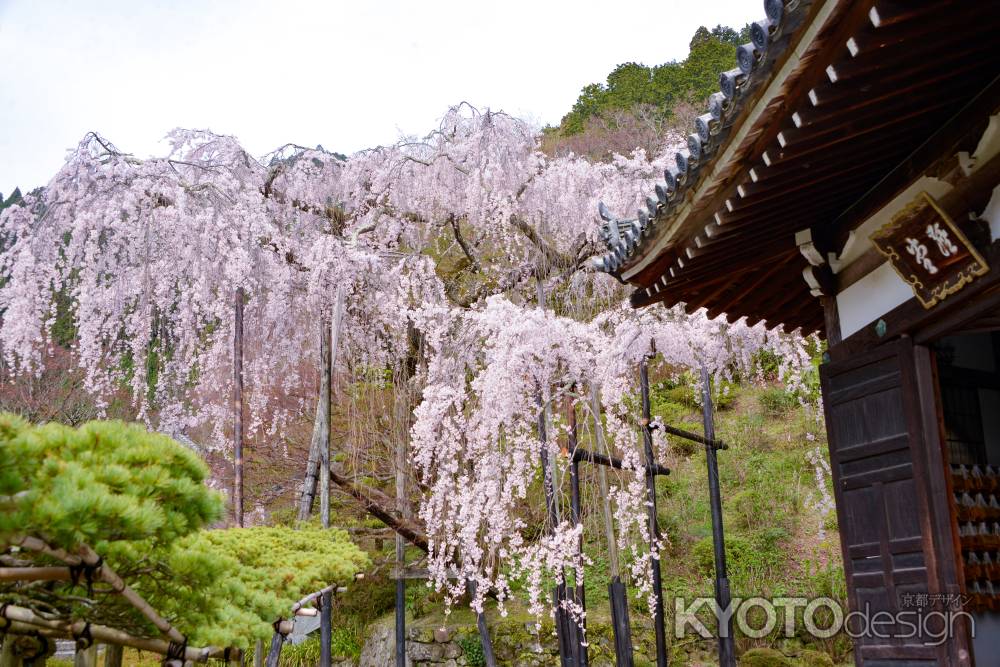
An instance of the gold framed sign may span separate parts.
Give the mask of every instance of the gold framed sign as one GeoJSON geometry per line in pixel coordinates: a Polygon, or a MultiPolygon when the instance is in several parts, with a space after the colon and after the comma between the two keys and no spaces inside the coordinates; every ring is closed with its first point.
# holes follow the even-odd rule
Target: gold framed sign
{"type": "Polygon", "coordinates": [[[871,235],[870,239],[880,253],[886,257],[894,269],[911,288],[923,307],[929,309],[989,270],[986,261],[947,214],[927,192],[922,192],[916,199],[892,217],[890,221],[871,235]]]}

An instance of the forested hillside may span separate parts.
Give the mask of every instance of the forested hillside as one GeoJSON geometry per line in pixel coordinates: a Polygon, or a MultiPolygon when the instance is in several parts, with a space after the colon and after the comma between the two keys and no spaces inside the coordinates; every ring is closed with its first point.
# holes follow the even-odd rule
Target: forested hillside
{"type": "Polygon", "coordinates": [[[544,130],[546,150],[556,154],[572,151],[599,159],[606,159],[615,153],[626,154],[639,147],[651,155],[662,149],[665,135],[673,128],[689,128],[695,115],[702,113],[708,96],[717,90],[719,73],[732,68],[735,48],[749,40],[749,25],[738,31],[729,27],[717,26],[710,30],[705,27],[699,28],[691,39],[689,55],[682,61],[650,66],[632,62],[620,64],[609,73],[605,83],[592,83],[585,86],[570,110],[556,127],[549,127],[544,130]]]}

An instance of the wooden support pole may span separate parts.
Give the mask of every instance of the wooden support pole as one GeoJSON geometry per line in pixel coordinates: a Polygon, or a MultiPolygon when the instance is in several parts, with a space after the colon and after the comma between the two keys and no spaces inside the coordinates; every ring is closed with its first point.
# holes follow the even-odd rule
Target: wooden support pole
{"type": "Polygon", "coordinates": [[[611,610],[615,647],[616,667],[633,667],[634,662],[629,613],[629,606],[625,586],[618,574],[612,577],[609,587],[609,598],[611,610]]]}
{"type": "Polygon", "coordinates": [[[322,528],[330,528],[330,511],[329,507],[330,495],[330,443],[332,431],[330,421],[331,397],[331,382],[332,378],[330,358],[330,345],[328,336],[332,337],[332,331],[327,327],[326,345],[322,346],[327,353],[322,360],[324,380],[321,384],[324,391],[320,399],[320,407],[322,411],[319,464],[320,516],[322,528]]]}
{"type": "MultiPolygon", "coordinates": [[[[553,473],[548,451],[547,432],[548,416],[540,386],[536,394],[536,404],[538,408],[538,437],[541,444],[540,453],[540,461],[543,472],[543,487],[546,504],[547,524],[547,533],[552,534],[558,524],[558,510],[555,497],[553,473]]],[[[562,607],[562,602],[565,598],[565,580],[553,590],[553,604],[555,611],[555,624],[558,637],[560,660],[562,667],[575,667],[572,658],[572,650],[569,643],[569,632],[565,621],[566,615],[562,607]]]]}
{"type": "MultiPolygon", "coordinates": [[[[29,609],[13,605],[7,605],[2,608],[2,616],[10,621],[7,634],[27,634],[36,632],[46,637],[72,639],[81,635],[88,624],[83,621],[65,621],[44,619],[29,609]]],[[[103,643],[112,643],[162,655],[167,655],[170,644],[167,640],[137,637],[117,629],[91,623],[89,629],[94,640],[103,643]]],[[[219,647],[206,647],[202,648],[186,647],[184,654],[184,660],[194,662],[205,662],[211,658],[221,658],[227,653],[226,649],[219,647]]],[[[230,649],[228,653],[238,659],[240,655],[239,649],[230,649]]]]}
{"type": "MultiPolygon", "coordinates": [[[[407,455],[407,443],[409,432],[409,375],[407,366],[404,364],[398,371],[395,380],[394,404],[396,432],[395,437],[395,474],[396,510],[400,516],[407,520],[410,516],[410,508],[407,500],[406,477],[407,455]]],[[[405,667],[407,656],[405,625],[405,543],[403,537],[397,533],[395,541],[396,574],[395,589],[396,598],[395,621],[395,667],[405,667]]]]}
{"type": "MultiPolygon", "coordinates": [[[[621,459],[597,453],[578,447],[572,457],[574,461],[592,463],[599,466],[600,468],[609,467],[617,469],[624,469],[625,465],[621,459]]],[[[669,468],[658,463],[655,463],[647,469],[655,476],[662,476],[671,474],[669,468]]]]}
{"type": "Polygon", "coordinates": [[[647,472],[646,477],[649,533],[651,541],[650,547],[652,555],[651,562],[653,592],[656,598],[654,610],[654,625],[657,659],[657,667],[667,667],[668,661],[664,614],[664,606],[659,551],[660,534],[658,524],[655,481],[656,477],[651,471],[655,461],[652,445],[651,412],[649,390],[648,363],[653,354],[644,355],[640,363],[640,384],[642,407],[642,429],[644,449],[647,472]]]}
{"type": "MultiPolygon", "coordinates": [[[[579,462],[575,457],[571,457],[570,465],[571,507],[571,521],[576,526],[580,526],[582,522],[579,462]]],[[[568,451],[575,452],[577,448],[577,425],[575,405],[571,396],[566,396],[565,406],[568,425],[568,451]]],[[[577,663],[580,667],[587,667],[589,662],[586,637],[586,620],[585,616],[579,621],[576,633],[577,639],[576,645],[577,663]]],[[[582,571],[575,573],[575,601],[585,613],[586,608],[585,595],[585,584],[582,571]]],[[[577,541],[577,552],[581,559],[583,554],[583,538],[582,533],[577,541]]]]}
{"type": "MultiPolygon", "coordinates": [[[[604,465],[598,465],[599,488],[601,495],[605,534],[608,547],[610,581],[608,590],[611,610],[616,662],[616,667],[633,667],[633,652],[627,595],[624,584],[621,580],[618,547],[614,527],[607,473],[604,465]]],[[[591,413],[594,423],[595,453],[605,455],[611,461],[611,454],[604,437],[599,389],[596,385],[591,385],[591,413]]]]}
{"type": "Polygon", "coordinates": [[[285,637],[281,632],[276,629],[272,636],[270,647],[265,663],[265,667],[278,667],[280,658],[280,655],[285,637]]]}
{"type": "MultiPolygon", "coordinates": [[[[712,521],[716,581],[715,582],[715,597],[719,608],[724,613],[730,608],[731,594],[727,571],[721,499],[716,449],[706,443],[706,452],[712,521]]],[[[735,667],[736,663],[731,614],[726,616],[725,626],[722,625],[721,616],[717,615],[720,621],[718,645],[719,651],[720,667],[735,667]]],[[[712,400],[710,378],[706,367],[702,365],[701,371],[703,414],[705,437],[707,441],[715,441],[714,421],[714,413],[712,400]]]]}
{"type": "Polygon", "coordinates": [[[185,641],[185,637],[132,589],[108,566],[103,563],[101,558],[89,546],[84,545],[79,548],[79,555],[72,554],[60,548],[51,547],[39,538],[27,536],[12,539],[11,543],[28,550],[43,553],[73,566],[83,564],[93,567],[93,577],[110,585],[112,589],[134,607],[162,633],[172,641],[180,643],[185,641]]]}
{"type": "MultiPolygon", "coordinates": [[[[485,613],[481,612],[477,614],[477,627],[483,651],[484,661],[485,667],[496,667],[497,663],[493,648],[485,613]]],[[[477,593],[477,586],[475,580],[467,579],[466,581],[469,594],[474,598],[477,593]]]]}
{"type": "MultiPolygon", "coordinates": [[[[395,663],[396,667],[405,667],[406,663],[405,611],[405,580],[400,572],[396,577],[395,588],[395,663]]],[[[400,539],[397,535],[397,545],[400,539]]]]}
{"type": "Polygon", "coordinates": [[[77,648],[74,655],[74,667],[97,667],[97,643],[92,643],[86,648],[77,648]]]}
{"type": "Polygon", "coordinates": [[[321,598],[320,617],[320,646],[321,650],[319,667],[331,667],[332,663],[332,616],[333,592],[328,590],[322,594],[321,598]]]}
{"type": "MultiPolygon", "coordinates": [[[[619,553],[614,527],[607,473],[603,466],[599,466],[598,471],[599,490],[601,494],[605,536],[608,545],[609,573],[612,578],[620,576],[619,553]]],[[[604,436],[603,425],[601,421],[601,408],[599,390],[597,385],[591,385],[591,413],[594,425],[595,453],[603,454],[611,458],[611,453],[608,449],[604,436]]]]}
{"type": "Polygon", "coordinates": [[[123,648],[121,645],[113,644],[106,644],[104,647],[105,652],[104,663],[104,667],[122,667],[123,653],[123,648]]]}
{"type": "Polygon", "coordinates": [[[244,475],[243,446],[243,349],[244,309],[245,295],[243,290],[241,286],[236,290],[235,299],[233,364],[233,375],[234,381],[232,403],[234,426],[233,434],[234,456],[234,478],[233,507],[235,522],[241,528],[244,524],[244,475]]]}
{"type": "Polygon", "coordinates": [[[253,667],[264,667],[264,647],[263,640],[257,638],[255,645],[253,663],[253,667]]]}

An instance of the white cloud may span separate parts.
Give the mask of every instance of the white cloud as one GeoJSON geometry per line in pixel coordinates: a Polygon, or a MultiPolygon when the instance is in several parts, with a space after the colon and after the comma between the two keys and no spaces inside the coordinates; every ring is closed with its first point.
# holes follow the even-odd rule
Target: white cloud
{"type": "Polygon", "coordinates": [[[724,24],[739,27],[764,15],[760,0],[567,2],[512,0],[490,3],[472,0],[352,2],[258,1],[74,1],[0,0],[0,193],[44,184],[87,130],[97,130],[123,149],[143,156],[157,152],[159,139],[174,126],[202,127],[237,136],[252,153],[262,154],[287,141],[347,152],[395,140],[400,133],[420,134],[429,130],[449,105],[462,101],[530,117],[541,123],[558,123],[585,84],[602,81],[614,66],[627,60],[655,64],[685,57],[692,33],[700,25],[724,24]]]}

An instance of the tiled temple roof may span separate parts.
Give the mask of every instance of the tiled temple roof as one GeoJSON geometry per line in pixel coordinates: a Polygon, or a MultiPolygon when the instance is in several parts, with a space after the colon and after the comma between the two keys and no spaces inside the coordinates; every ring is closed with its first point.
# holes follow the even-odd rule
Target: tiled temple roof
{"type": "MultiPolygon", "coordinates": [[[[624,219],[614,216],[602,202],[599,206],[599,213],[604,222],[601,228],[601,237],[609,252],[592,260],[595,269],[618,276],[631,259],[643,254],[646,245],[650,244],[657,230],[673,213],[718,154],[720,147],[729,136],[729,130],[752,95],[771,75],[777,58],[788,45],[789,39],[780,39],[800,24],[801,10],[791,22],[784,0],[764,0],[765,17],[751,25],[751,41],[736,48],[736,67],[720,74],[719,79],[720,90],[709,96],[707,111],[696,118],[693,132],[687,136],[687,147],[674,155],[675,166],[665,169],[663,183],[657,184],[635,218],[624,219]]],[[[804,4],[796,1],[788,6],[804,4]]]]}

